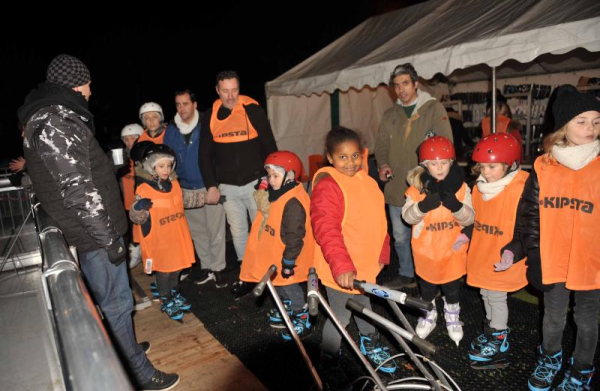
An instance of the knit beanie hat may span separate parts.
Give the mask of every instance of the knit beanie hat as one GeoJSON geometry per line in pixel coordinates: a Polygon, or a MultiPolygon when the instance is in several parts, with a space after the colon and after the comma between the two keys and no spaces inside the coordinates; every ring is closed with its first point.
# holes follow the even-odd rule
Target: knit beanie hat
{"type": "Polygon", "coordinates": [[[566,84],[557,88],[556,97],[555,101],[552,107],[555,123],[554,131],[559,130],[575,117],[582,113],[589,111],[600,111],[600,101],[591,95],[579,92],[574,86],[566,84]]]}
{"type": "Polygon", "coordinates": [[[48,66],[46,80],[48,82],[62,85],[71,88],[85,85],[91,81],[90,73],[85,64],[73,56],[62,54],[53,59],[48,66]]]}

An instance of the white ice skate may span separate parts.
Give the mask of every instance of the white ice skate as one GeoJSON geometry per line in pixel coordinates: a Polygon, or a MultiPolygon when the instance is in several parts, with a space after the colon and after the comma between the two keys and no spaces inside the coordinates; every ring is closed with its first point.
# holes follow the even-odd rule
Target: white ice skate
{"type": "Polygon", "coordinates": [[[444,313],[448,335],[456,344],[458,346],[464,335],[462,325],[463,327],[463,322],[459,321],[460,307],[459,303],[453,304],[446,304],[446,299],[444,296],[444,313]]]}
{"type": "Polygon", "coordinates": [[[418,323],[415,332],[419,337],[424,339],[433,331],[436,326],[437,316],[437,310],[435,305],[435,301],[436,300],[432,301],[433,305],[433,309],[430,311],[423,311],[425,316],[418,319],[418,323]]]}

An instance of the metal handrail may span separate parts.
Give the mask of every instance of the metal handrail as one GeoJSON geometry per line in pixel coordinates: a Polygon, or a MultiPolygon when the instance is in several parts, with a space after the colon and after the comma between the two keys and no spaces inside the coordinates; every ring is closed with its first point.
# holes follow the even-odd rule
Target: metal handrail
{"type": "Polygon", "coordinates": [[[101,318],[82,279],[78,264],[74,259],[57,224],[39,207],[39,203],[32,201],[32,209],[35,216],[43,262],[43,272],[46,291],[46,302],[55,322],[58,349],[67,389],[96,391],[105,390],[131,390],[132,386],[119,360],[102,322],[101,318]]]}

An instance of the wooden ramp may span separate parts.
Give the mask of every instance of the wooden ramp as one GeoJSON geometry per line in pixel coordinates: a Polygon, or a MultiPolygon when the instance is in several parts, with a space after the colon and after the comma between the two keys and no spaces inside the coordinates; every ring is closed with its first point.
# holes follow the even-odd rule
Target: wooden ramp
{"type": "MultiPolygon", "coordinates": [[[[186,314],[183,320],[183,324],[171,320],[160,310],[158,302],[153,302],[151,306],[134,314],[134,325],[138,341],[148,341],[152,344],[148,357],[157,368],[168,373],[174,372],[179,374],[181,379],[174,391],[186,391],[221,390],[234,391],[238,390],[251,391],[267,390],[264,386],[240,361],[237,357],[230,354],[204,327],[200,320],[190,313],[186,314]]],[[[149,291],[149,285],[154,278],[144,275],[141,265],[132,270],[132,276],[145,291],[148,297],[152,297],[149,291]]]]}

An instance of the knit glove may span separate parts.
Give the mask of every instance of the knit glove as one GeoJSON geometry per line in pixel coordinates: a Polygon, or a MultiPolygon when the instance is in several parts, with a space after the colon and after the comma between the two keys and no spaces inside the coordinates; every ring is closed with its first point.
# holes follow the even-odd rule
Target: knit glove
{"type": "Polygon", "coordinates": [[[182,189],[184,209],[194,209],[203,207],[205,203],[205,197],[206,193],[199,190],[189,189],[182,189]]]}
{"type": "Polygon", "coordinates": [[[138,201],[134,203],[133,208],[137,211],[146,210],[144,211],[149,211],[149,209],[153,206],[153,202],[148,198],[143,198],[138,200],[138,201]]]}
{"type": "Polygon", "coordinates": [[[282,261],[282,276],[285,280],[289,278],[295,274],[294,269],[296,266],[295,264],[295,260],[290,260],[283,258],[282,261]]]}
{"type": "Polygon", "coordinates": [[[428,193],[426,197],[420,202],[416,205],[418,205],[418,209],[423,213],[427,213],[432,210],[438,208],[441,204],[441,202],[440,197],[438,193],[428,193]]]}
{"type": "Polygon", "coordinates": [[[119,266],[126,258],[126,251],[124,246],[120,240],[114,240],[106,249],[110,262],[116,266],[119,266]]]}
{"type": "Polygon", "coordinates": [[[470,240],[468,236],[463,233],[461,233],[456,239],[453,245],[453,249],[454,251],[458,251],[462,245],[463,245],[469,242],[470,240]]]}
{"type": "Polygon", "coordinates": [[[462,208],[463,204],[459,201],[454,193],[453,193],[446,195],[441,201],[442,204],[453,213],[457,212],[462,208]]]}
{"type": "Polygon", "coordinates": [[[513,264],[514,260],[514,255],[512,251],[508,250],[504,250],[502,254],[500,262],[494,264],[495,271],[498,272],[504,271],[509,269],[513,264]]]}

